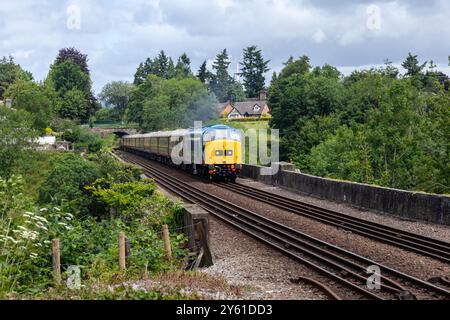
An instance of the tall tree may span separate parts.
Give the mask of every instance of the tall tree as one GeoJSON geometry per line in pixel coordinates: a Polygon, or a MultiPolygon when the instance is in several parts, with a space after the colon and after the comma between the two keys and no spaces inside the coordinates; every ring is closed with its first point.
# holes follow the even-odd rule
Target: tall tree
{"type": "Polygon", "coordinates": [[[421,74],[427,63],[426,61],[422,64],[419,63],[418,59],[418,55],[413,55],[409,52],[408,56],[404,62],[403,61],[402,67],[406,69],[406,76],[416,76],[420,74],[421,74]]]}
{"type": "MultiPolygon", "coordinates": [[[[79,105],[79,109],[78,112],[67,112],[64,110],[60,110],[60,116],[67,115],[71,115],[71,117],[75,115],[82,116],[81,118],[76,118],[86,123],[90,116],[94,115],[98,108],[98,103],[92,91],[92,83],[88,66],[88,59],[87,55],[83,54],[74,48],[65,48],[60,50],[54,62],[50,68],[50,72],[46,81],[51,84],[63,100],[67,92],[77,90],[76,94],[72,92],[69,96],[73,100],[80,102],[79,96],[79,92],[83,93],[85,103],[79,105]]],[[[66,104],[66,106],[73,108],[74,104],[66,104]]]]}
{"type": "Polygon", "coordinates": [[[205,60],[200,67],[197,73],[197,78],[203,83],[205,84],[208,83],[206,82],[211,80],[212,76],[211,72],[207,69],[207,61],[205,60]]]}
{"type": "Polygon", "coordinates": [[[261,50],[258,50],[256,46],[251,46],[244,49],[243,58],[243,62],[240,63],[242,70],[240,74],[243,78],[243,83],[248,97],[253,98],[257,97],[260,91],[264,89],[265,85],[265,78],[264,74],[269,70],[268,65],[270,61],[265,61],[262,56],[261,50]]]}
{"type": "Polygon", "coordinates": [[[49,80],[53,85],[54,89],[62,96],[68,91],[76,89],[85,93],[86,98],[90,97],[91,83],[89,77],[84,73],[81,70],[72,60],[68,60],[63,62],[52,65],[49,75],[49,80]]]}
{"type": "Polygon", "coordinates": [[[31,114],[23,110],[13,110],[0,107],[0,177],[9,178],[14,172],[14,165],[24,160],[24,158],[30,154],[30,147],[35,138],[38,136],[37,130],[33,129],[33,122],[31,114]]]}
{"type": "Polygon", "coordinates": [[[147,76],[146,71],[145,73],[144,63],[141,62],[138,67],[134,76],[134,80],[133,84],[135,85],[139,85],[143,83],[145,80],[146,75],[147,76]]]}
{"type": "Polygon", "coordinates": [[[186,53],[183,53],[178,59],[175,69],[175,75],[179,77],[187,77],[192,76],[192,73],[190,65],[191,61],[190,60],[186,53]]]}
{"type": "Polygon", "coordinates": [[[307,73],[310,71],[311,67],[310,60],[308,56],[304,55],[299,58],[300,59],[295,60],[292,56],[284,63],[284,67],[279,76],[279,78],[286,78],[292,75],[293,74],[298,74],[302,75],[307,73]]]}
{"type": "Polygon", "coordinates": [[[87,55],[82,53],[75,48],[71,47],[73,48],[64,48],[60,50],[57,57],[56,58],[55,64],[59,64],[64,62],[70,60],[79,66],[80,70],[84,73],[89,77],[90,77],[90,71],[88,65],[88,57],[87,55]]]}
{"type": "Polygon", "coordinates": [[[165,79],[169,79],[172,75],[173,69],[173,62],[171,58],[167,56],[163,50],[159,53],[159,54],[157,58],[153,61],[153,69],[154,67],[153,73],[156,75],[165,79]]]}
{"type": "Polygon", "coordinates": [[[78,65],[76,65],[72,60],[68,60],[61,63],[52,65],[46,84],[53,87],[58,94],[62,102],[59,107],[58,114],[61,118],[66,118],[86,122],[89,118],[89,99],[91,95],[90,80],[86,74],[82,72],[78,65]]]}
{"type": "MultiPolygon", "coordinates": [[[[143,84],[149,75],[155,75],[165,79],[169,79],[175,76],[175,67],[172,58],[167,56],[163,50],[161,50],[157,57],[152,60],[151,58],[147,58],[144,63],[140,63],[138,67],[134,76],[134,84],[137,85],[143,84]]],[[[187,63],[187,56],[183,58],[182,63],[187,63]]],[[[183,68],[185,67],[183,64],[183,68]]]]}
{"type": "Polygon", "coordinates": [[[33,80],[32,74],[28,72],[23,70],[19,65],[15,63],[13,57],[8,57],[10,58],[4,57],[0,60],[0,100],[4,99],[4,93],[8,88],[12,84],[18,79],[27,80],[33,80]]]}
{"type": "Polygon", "coordinates": [[[130,83],[123,81],[114,81],[107,84],[103,87],[102,91],[98,97],[105,103],[107,107],[115,108],[119,117],[122,121],[127,107],[128,107],[132,86],[130,83]]]}
{"type": "Polygon", "coordinates": [[[216,71],[210,84],[210,88],[220,102],[226,102],[229,98],[229,88],[232,82],[232,79],[228,73],[228,69],[231,62],[229,59],[229,56],[225,48],[222,52],[217,55],[213,63],[213,69],[216,71]]]}
{"type": "Polygon", "coordinates": [[[33,120],[33,127],[43,132],[49,125],[55,113],[59,108],[60,102],[60,98],[54,89],[48,85],[40,84],[30,81],[19,79],[9,87],[5,94],[8,97],[12,98],[13,102],[13,108],[19,110],[24,110],[30,113],[33,120]]]}
{"type": "MultiPolygon", "coordinates": [[[[92,84],[90,72],[88,65],[88,55],[81,53],[78,49],[71,47],[69,48],[64,48],[60,50],[56,59],[55,64],[59,64],[63,63],[67,61],[71,61],[77,65],[80,69],[87,77],[92,84]]],[[[94,115],[98,108],[98,104],[94,94],[91,88],[89,88],[89,92],[87,94],[88,108],[87,112],[87,117],[94,115]]]]}
{"type": "Polygon", "coordinates": [[[229,94],[228,92],[229,99],[232,103],[238,101],[243,101],[246,99],[246,95],[242,85],[241,83],[237,81],[233,81],[229,87],[229,94]]]}
{"type": "Polygon", "coordinates": [[[217,102],[204,85],[198,80],[192,77],[165,79],[154,75],[150,75],[143,84],[137,87],[131,94],[130,106],[127,110],[126,114],[128,120],[138,123],[143,130],[151,131],[169,129],[173,129],[192,125],[194,120],[208,120],[217,116],[215,108],[217,102]]]}
{"type": "Polygon", "coordinates": [[[79,90],[75,89],[71,89],[66,92],[63,97],[59,111],[59,115],[63,118],[67,119],[80,120],[86,121],[89,117],[89,112],[85,95],[85,93],[79,90]]]}

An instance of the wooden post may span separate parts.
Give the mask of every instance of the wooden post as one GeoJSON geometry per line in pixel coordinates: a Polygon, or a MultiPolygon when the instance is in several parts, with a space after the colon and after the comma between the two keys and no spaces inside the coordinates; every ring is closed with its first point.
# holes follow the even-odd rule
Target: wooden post
{"type": "Polygon", "coordinates": [[[201,250],[198,256],[198,263],[195,267],[208,267],[213,265],[213,260],[209,245],[207,234],[205,227],[204,221],[200,220],[195,226],[195,230],[198,237],[198,240],[200,244],[201,250]]]}
{"type": "Polygon", "coordinates": [[[126,265],[126,257],[125,240],[125,236],[124,232],[120,232],[119,237],[119,269],[121,272],[125,271],[126,265]]]}
{"type": "Polygon", "coordinates": [[[52,254],[53,270],[54,280],[55,286],[59,286],[61,283],[61,273],[60,252],[60,240],[58,239],[53,239],[52,242],[52,254]]]}
{"type": "Polygon", "coordinates": [[[163,233],[164,248],[165,248],[167,258],[170,260],[171,260],[172,256],[172,251],[170,241],[170,236],[168,228],[168,225],[164,224],[162,229],[163,233]]]}

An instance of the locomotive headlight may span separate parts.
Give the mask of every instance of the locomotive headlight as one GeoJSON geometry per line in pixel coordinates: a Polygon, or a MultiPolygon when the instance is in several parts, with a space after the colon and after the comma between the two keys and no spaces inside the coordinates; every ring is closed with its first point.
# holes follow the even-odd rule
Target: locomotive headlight
{"type": "Polygon", "coordinates": [[[215,153],[216,156],[223,156],[223,151],[221,150],[216,150],[215,153]]]}

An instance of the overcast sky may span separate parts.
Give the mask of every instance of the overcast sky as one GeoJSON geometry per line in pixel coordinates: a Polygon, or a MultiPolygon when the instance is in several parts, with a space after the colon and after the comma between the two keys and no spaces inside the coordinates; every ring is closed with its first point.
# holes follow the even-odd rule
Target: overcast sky
{"type": "Polygon", "coordinates": [[[95,91],[99,92],[103,85],[112,80],[132,80],[137,65],[147,57],[153,57],[162,49],[175,58],[185,51],[192,60],[192,67],[195,72],[203,60],[212,60],[220,50],[227,47],[232,57],[231,72],[235,72],[244,47],[253,44],[262,49],[264,57],[271,60],[269,78],[273,71],[278,71],[290,55],[297,57],[304,54],[310,56],[313,65],[331,64],[337,66],[346,74],[356,68],[366,68],[371,65],[380,65],[386,57],[400,65],[409,51],[419,55],[420,60],[432,60],[449,75],[448,58],[450,51],[450,0],[377,1],[325,0],[100,0],[0,0],[0,56],[12,54],[21,66],[32,72],[37,80],[44,79],[52,62],[60,48],[73,46],[89,55],[89,62],[95,91]]]}

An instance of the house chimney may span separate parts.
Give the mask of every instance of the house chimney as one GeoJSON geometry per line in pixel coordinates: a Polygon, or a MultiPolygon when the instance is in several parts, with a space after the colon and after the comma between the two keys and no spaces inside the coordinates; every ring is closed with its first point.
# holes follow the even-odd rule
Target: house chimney
{"type": "Polygon", "coordinates": [[[259,99],[261,101],[266,101],[267,99],[267,91],[265,90],[261,91],[260,90],[259,99]]]}

